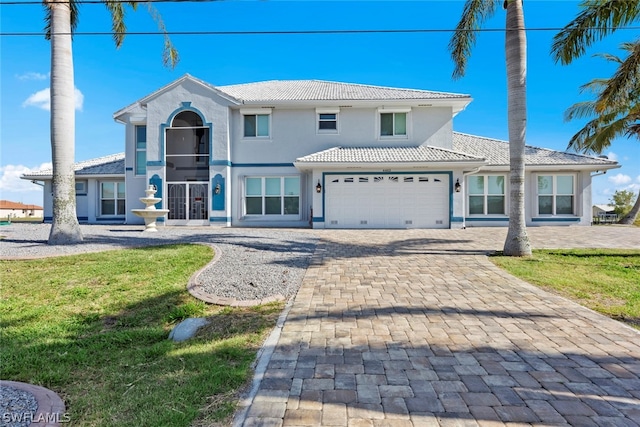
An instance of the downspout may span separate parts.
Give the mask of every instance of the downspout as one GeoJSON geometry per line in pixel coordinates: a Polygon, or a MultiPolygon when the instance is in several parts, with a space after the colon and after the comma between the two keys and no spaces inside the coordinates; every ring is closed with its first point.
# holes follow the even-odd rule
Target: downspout
{"type": "Polygon", "coordinates": [[[466,176],[474,174],[478,172],[481,168],[482,167],[478,167],[473,170],[468,172],[463,172],[462,175],[463,179],[462,192],[462,229],[466,229],[466,179],[465,181],[466,176]]]}

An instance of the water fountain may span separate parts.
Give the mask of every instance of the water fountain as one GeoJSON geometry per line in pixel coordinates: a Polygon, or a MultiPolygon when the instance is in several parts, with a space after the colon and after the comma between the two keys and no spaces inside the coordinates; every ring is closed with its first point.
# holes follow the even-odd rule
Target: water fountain
{"type": "Polygon", "coordinates": [[[154,197],[157,188],[153,185],[149,185],[149,187],[145,190],[146,196],[139,199],[147,206],[143,209],[132,209],[131,211],[136,215],[143,218],[145,222],[145,227],[144,232],[157,232],[156,223],[157,218],[162,217],[168,213],[169,209],[156,209],[155,204],[161,201],[161,198],[154,197]]]}

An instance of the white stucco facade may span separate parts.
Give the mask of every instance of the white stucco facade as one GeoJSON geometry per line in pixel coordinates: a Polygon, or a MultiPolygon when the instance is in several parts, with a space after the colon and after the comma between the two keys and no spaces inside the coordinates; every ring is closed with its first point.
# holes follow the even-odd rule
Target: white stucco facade
{"type": "MultiPolygon", "coordinates": [[[[163,220],[169,225],[347,228],[457,228],[469,226],[507,226],[509,209],[508,142],[458,133],[453,130],[453,119],[472,99],[467,95],[319,81],[275,81],[216,87],[187,75],[113,114],[116,121],[123,124],[124,156],[108,168],[91,165],[79,168],[77,179],[84,182],[83,192],[78,192],[78,217],[85,223],[115,222],[142,223],[130,210],[144,207],[139,199],[151,183],[163,201],[157,206],[171,211],[163,220]],[[119,166],[123,172],[113,174],[119,166]]],[[[526,221],[529,226],[552,224],[588,225],[591,221],[591,174],[617,167],[616,161],[529,147],[526,153],[526,221]]],[[[45,220],[50,213],[50,188],[45,186],[45,220]]]]}

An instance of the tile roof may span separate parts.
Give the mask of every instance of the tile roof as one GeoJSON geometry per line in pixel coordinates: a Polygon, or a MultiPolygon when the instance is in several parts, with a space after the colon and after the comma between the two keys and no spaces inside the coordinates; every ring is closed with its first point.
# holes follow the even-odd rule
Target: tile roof
{"type": "MultiPolygon", "coordinates": [[[[509,165],[509,143],[506,141],[477,136],[457,132],[453,132],[453,149],[459,152],[463,152],[470,155],[485,158],[489,165],[509,165]]],[[[525,146],[525,165],[593,165],[614,166],[618,163],[604,158],[583,155],[530,146],[525,146]]]]}
{"type": "Polygon", "coordinates": [[[323,100],[328,101],[373,100],[379,101],[390,100],[450,99],[459,98],[469,98],[469,95],[462,94],[398,88],[315,80],[273,80],[267,81],[234,85],[216,86],[217,89],[241,101],[262,102],[275,101],[311,101],[323,100]]]}
{"type": "Polygon", "coordinates": [[[22,209],[31,210],[41,210],[44,209],[40,206],[32,204],[25,204],[20,202],[16,202],[5,200],[0,200],[0,209],[15,209],[24,210],[22,209]]]}
{"type": "Polygon", "coordinates": [[[482,158],[469,155],[440,148],[427,146],[418,146],[414,147],[336,147],[296,159],[296,162],[303,163],[394,163],[419,162],[483,162],[482,158]]]}
{"type": "MultiPolygon", "coordinates": [[[[125,171],[125,153],[118,153],[111,155],[97,158],[75,163],[74,168],[76,176],[93,175],[124,175],[125,171]]],[[[51,177],[53,172],[52,168],[37,170],[23,175],[24,178],[51,177]]]]}

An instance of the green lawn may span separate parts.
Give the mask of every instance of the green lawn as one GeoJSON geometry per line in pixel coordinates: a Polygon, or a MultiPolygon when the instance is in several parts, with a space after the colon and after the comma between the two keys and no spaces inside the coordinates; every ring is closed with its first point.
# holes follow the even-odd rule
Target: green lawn
{"type": "Polygon", "coordinates": [[[519,278],[548,290],[559,294],[605,315],[625,322],[640,329],[640,250],[584,249],[586,250],[534,250],[532,258],[523,258],[496,256],[490,258],[494,263],[519,278]]]}
{"type": "Polygon", "coordinates": [[[235,409],[238,391],[244,387],[252,376],[251,365],[265,336],[273,327],[283,305],[276,304],[248,309],[232,309],[205,305],[187,294],[186,284],[192,274],[212,259],[212,248],[200,245],[175,245],[24,261],[0,261],[0,278],[2,297],[0,302],[1,342],[0,378],[40,385],[56,391],[64,400],[73,425],[92,426],[154,426],[227,425],[235,409]],[[202,329],[197,338],[183,343],[175,343],[166,339],[174,322],[190,316],[206,316],[212,319],[211,325],[202,329]]]}

